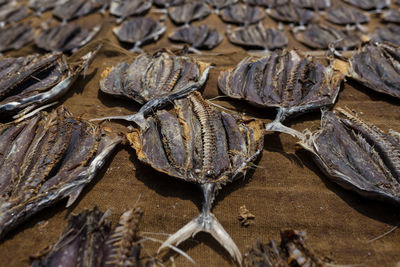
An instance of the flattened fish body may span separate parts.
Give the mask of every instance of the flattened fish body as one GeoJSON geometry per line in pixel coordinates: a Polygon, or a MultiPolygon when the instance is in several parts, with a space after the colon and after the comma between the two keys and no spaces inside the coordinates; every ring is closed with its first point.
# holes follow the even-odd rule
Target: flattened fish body
{"type": "Polygon", "coordinates": [[[253,5],[267,7],[275,7],[281,5],[287,4],[290,1],[288,0],[244,0],[242,1],[250,5],[253,5]]]}
{"type": "Polygon", "coordinates": [[[19,4],[15,2],[11,2],[10,4],[4,5],[0,7],[0,24],[4,25],[10,23],[17,22],[29,16],[29,11],[27,6],[22,4],[19,4]]]}
{"type": "Polygon", "coordinates": [[[221,10],[220,15],[223,21],[230,23],[241,24],[252,24],[256,23],[265,18],[265,13],[263,9],[264,8],[259,7],[242,4],[234,4],[236,5],[231,5],[221,10]]]}
{"type": "Polygon", "coordinates": [[[109,0],[69,0],[60,5],[57,5],[53,12],[54,16],[64,21],[70,20],[84,16],[94,11],[103,7],[108,4],[109,0]]]}
{"type": "Polygon", "coordinates": [[[29,0],[29,7],[34,10],[36,11],[40,14],[43,12],[53,8],[61,3],[62,3],[63,0],[29,0]]]}
{"type": "Polygon", "coordinates": [[[171,41],[182,42],[189,44],[195,48],[200,48],[211,49],[215,47],[222,41],[223,37],[216,29],[212,29],[207,26],[209,25],[202,25],[198,26],[184,26],[180,28],[168,37],[171,41]]]}
{"type": "Polygon", "coordinates": [[[328,21],[339,25],[356,24],[368,23],[369,21],[369,14],[365,12],[362,12],[355,8],[350,7],[339,4],[340,5],[335,5],[330,8],[326,11],[326,16],[325,16],[328,21]]]}
{"type": "Polygon", "coordinates": [[[146,0],[112,0],[110,6],[110,14],[123,18],[125,18],[131,16],[138,15],[142,14],[146,12],[150,9],[152,5],[152,1],[146,0]]]}
{"type": "Polygon", "coordinates": [[[200,1],[196,1],[192,2],[189,2],[182,5],[176,6],[175,6],[168,8],[168,14],[170,18],[174,23],[179,24],[187,24],[191,22],[191,21],[198,20],[202,19],[206,17],[211,13],[211,9],[204,3],[200,1]]]}
{"type": "Polygon", "coordinates": [[[286,5],[281,5],[269,10],[268,14],[274,19],[280,21],[293,23],[306,24],[310,22],[314,17],[314,12],[311,10],[306,9],[292,4],[284,4],[286,5]]]}
{"type": "Polygon", "coordinates": [[[394,23],[390,23],[376,28],[371,38],[373,41],[382,43],[385,42],[389,42],[393,44],[400,45],[400,25],[392,24],[394,23]]]}
{"type": "Polygon", "coordinates": [[[0,52],[4,52],[10,50],[17,50],[33,40],[34,38],[34,32],[31,26],[27,24],[22,23],[18,23],[2,28],[0,34],[0,52]]]}
{"type": "Polygon", "coordinates": [[[321,10],[329,8],[331,5],[331,0],[292,0],[292,3],[295,5],[305,8],[313,9],[317,10],[321,10]]]}
{"type": "Polygon", "coordinates": [[[234,4],[238,2],[238,0],[206,0],[206,2],[212,6],[212,7],[216,9],[220,9],[226,7],[227,7],[234,4]]]}
{"type": "Polygon", "coordinates": [[[369,10],[376,9],[378,10],[389,7],[390,5],[390,0],[344,0],[344,2],[365,10],[369,10]]]}
{"type": "Polygon", "coordinates": [[[386,22],[399,23],[400,23],[400,10],[398,9],[391,9],[382,13],[381,16],[382,20],[386,22]]]}
{"type": "Polygon", "coordinates": [[[165,8],[169,8],[167,7],[172,6],[183,5],[185,2],[185,0],[154,0],[153,3],[157,6],[163,7],[165,8]]]}

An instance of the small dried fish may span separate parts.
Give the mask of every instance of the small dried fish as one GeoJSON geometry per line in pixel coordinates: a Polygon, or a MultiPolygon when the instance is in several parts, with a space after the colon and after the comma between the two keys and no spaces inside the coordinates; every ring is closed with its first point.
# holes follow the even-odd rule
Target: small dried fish
{"type": "Polygon", "coordinates": [[[347,6],[340,4],[333,6],[326,11],[325,17],[327,21],[340,25],[359,24],[368,23],[370,18],[368,13],[359,11],[358,9],[347,6]]]}
{"type": "Polygon", "coordinates": [[[176,24],[187,24],[195,20],[199,20],[204,18],[208,16],[211,12],[211,10],[206,4],[201,2],[202,1],[197,1],[193,2],[189,2],[182,5],[172,7],[168,8],[168,14],[171,20],[176,24]]]}
{"type": "Polygon", "coordinates": [[[0,7],[0,27],[2,27],[7,24],[14,22],[17,22],[29,16],[29,11],[27,6],[23,4],[20,4],[16,2],[11,2],[10,4],[4,5],[0,7]]]}
{"type": "Polygon", "coordinates": [[[389,43],[400,45],[400,25],[390,23],[383,26],[379,27],[376,28],[373,34],[371,39],[376,42],[391,42],[389,43]]]}
{"type": "Polygon", "coordinates": [[[52,9],[58,5],[63,4],[61,3],[65,0],[29,0],[29,7],[37,12],[39,16],[40,14],[50,9],[52,9]]]}
{"type": "Polygon", "coordinates": [[[284,47],[288,44],[288,40],[283,30],[276,29],[264,27],[266,26],[260,22],[258,24],[254,25],[247,26],[234,28],[233,30],[229,28],[227,30],[227,36],[228,40],[234,44],[249,48],[256,48],[269,49],[271,50],[284,47]]]}
{"type": "Polygon", "coordinates": [[[179,179],[199,185],[203,193],[204,198],[202,211],[198,216],[166,240],[159,251],[173,244],[178,244],[195,235],[199,232],[208,232],[224,247],[237,262],[241,263],[241,253],[229,235],[211,212],[212,204],[218,190],[227,183],[235,180],[248,169],[251,162],[262,152],[264,135],[262,122],[255,120],[248,120],[238,115],[231,115],[220,111],[202,98],[200,93],[194,92],[186,98],[174,101],[174,108],[169,112],[162,110],[156,112],[147,119],[149,125],[147,129],[137,128],[127,136],[139,159],[159,171],[179,179]]]}
{"type": "Polygon", "coordinates": [[[113,32],[121,42],[125,42],[135,44],[131,50],[132,52],[136,52],[140,51],[140,46],[152,41],[155,41],[165,32],[166,28],[165,24],[163,22],[157,21],[149,17],[136,17],[125,21],[119,26],[114,27],[113,32]]]}
{"type": "Polygon", "coordinates": [[[312,23],[314,24],[310,24],[304,28],[294,28],[293,32],[295,39],[304,44],[312,48],[321,49],[328,49],[332,45],[337,49],[347,50],[351,48],[357,47],[361,42],[359,34],[353,30],[344,30],[331,26],[320,24],[316,24],[312,23]]]}
{"type": "Polygon", "coordinates": [[[251,6],[244,4],[235,4],[222,9],[220,12],[220,16],[222,20],[229,23],[242,24],[246,25],[251,24],[257,23],[265,18],[265,13],[263,9],[264,8],[259,7],[251,6]]]}
{"type": "Polygon", "coordinates": [[[291,0],[291,3],[298,6],[305,8],[307,8],[317,10],[321,10],[329,8],[331,5],[331,1],[329,0],[291,0]]]}
{"type": "Polygon", "coordinates": [[[46,25],[41,28],[39,34],[35,38],[35,43],[38,47],[48,51],[59,52],[70,52],[75,50],[83,46],[93,39],[96,34],[101,30],[101,26],[96,26],[91,29],[87,29],[74,22],[71,22],[66,24],[63,23],[55,25],[56,26],[46,25]]]}
{"type": "Polygon", "coordinates": [[[382,20],[386,22],[400,23],[400,10],[398,9],[391,9],[382,13],[381,16],[382,20]]]}
{"type": "Polygon", "coordinates": [[[206,2],[214,8],[219,10],[220,9],[227,7],[234,4],[238,2],[238,0],[206,0],[206,2]]]}
{"type": "Polygon", "coordinates": [[[42,112],[31,118],[18,123],[0,124],[0,234],[2,239],[7,232],[39,211],[54,204],[62,199],[69,198],[67,205],[68,208],[78,197],[83,188],[92,180],[96,173],[103,165],[117,144],[121,142],[121,137],[113,137],[93,125],[73,117],[65,108],[61,106],[49,114],[42,112]]]}
{"type": "Polygon", "coordinates": [[[121,21],[130,16],[139,15],[146,13],[151,7],[152,5],[152,1],[148,0],[113,0],[111,1],[110,10],[110,14],[120,17],[120,21],[121,21]]]}
{"type": "Polygon", "coordinates": [[[325,266],[326,262],[319,258],[315,254],[307,245],[305,241],[306,233],[295,230],[285,230],[281,232],[281,242],[279,246],[274,239],[267,244],[263,244],[258,241],[255,244],[253,248],[249,249],[245,255],[243,263],[244,267],[263,266],[272,266],[276,267],[295,266],[325,266]]]}
{"type": "Polygon", "coordinates": [[[311,58],[302,56],[295,51],[280,50],[272,52],[267,56],[258,60],[254,58],[250,57],[244,59],[234,68],[221,72],[218,79],[218,87],[225,95],[237,99],[244,99],[253,105],[265,108],[278,108],[279,111],[274,122],[267,124],[266,129],[288,133],[294,136],[298,136],[297,132],[283,125],[282,122],[290,116],[333,105],[337,97],[343,77],[341,73],[334,71],[331,66],[325,67],[311,58]]]}
{"type": "Polygon", "coordinates": [[[294,5],[290,3],[289,4],[281,5],[274,8],[268,10],[268,14],[274,19],[280,21],[292,23],[298,23],[302,25],[309,23],[314,17],[314,12],[310,10],[300,7],[294,5]]]}
{"type": "Polygon", "coordinates": [[[34,39],[34,32],[32,28],[29,24],[25,23],[18,23],[20,24],[15,24],[7,26],[8,27],[1,28],[0,33],[0,52],[4,52],[10,50],[15,50],[19,49],[34,39]]]}
{"type": "Polygon", "coordinates": [[[243,2],[248,4],[251,5],[255,5],[259,6],[268,7],[270,8],[285,4],[286,4],[290,1],[288,0],[243,0],[243,2]]]}
{"type": "Polygon", "coordinates": [[[10,117],[18,113],[22,115],[28,112],[52,101],[60,97],[67,92],[82,71],[87,68],[96,55],[100,47],[96,51],[90,52],[84,56],[76,63],[72,64],[68,64],[65,56],[60,53],[56,53],[43,55],[33,55],[25,57],[11,58],[12,57],[0,59],[0,117],[10,117]]]}
{"type": "Polygon", "coordinates": [[[65,22],[77,18],[84,16],[101,8],[104,10],[109,4],[109,0],[68,0],[57,6],[56,7],[53,12],[54,16],[64,21],[65,22]]]}
{"type": "Polygon", "coordinates": [[[165,8],[167,8],[171,6],[183,5],[186,1],[187,0],[153,0],[153,3],[157,6],[165,8]]]}
{"type": "Polygon", "coordinates": [[[201,53],[196,49],[211,49],[217,46],[222,41],[223,37],[216,29],[212,29],[208,27],[209,26],[204,24],[199,26],[183,26],[179,28],[167,38],[171,40],[177,42],[183,42],[191,45],[191,49],[198,53],[201,53]]]}
{"type": "Polygon", "coordinates": [[[372,9],[380,10],[386,8],[388,8],[390,5],[390,0],[342,0],[345,2],[352,5],[365,10],[374,10],[372,9]]]}
{"type": "Polygon", "coordinates": [[[399,98],[400,98],[400,46],[387,43],[380,43],[370,42],[365,45],[349,60],[350,66],[348,75],[361,83],[367,87],[373,90],[399,98]]]}

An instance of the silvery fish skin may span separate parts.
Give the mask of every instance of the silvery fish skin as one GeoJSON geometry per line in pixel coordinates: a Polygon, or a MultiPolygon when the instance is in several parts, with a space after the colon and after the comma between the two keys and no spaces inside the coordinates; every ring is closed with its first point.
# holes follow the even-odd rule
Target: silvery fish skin
{"type": "Polygon", "coordinates": [[[386,22],[400,23],[400,10],[398,9],[391,9],[382,13],[381,16],[382,20],[386,22]]]}
{"type": "Polygon", "coordinates": [[[268,12],[269,16],[276,20],[285,22],[294,23],[298,23],[301,25],[309,23],[314,17],[314,12],[308,9],[302,8],[289,3],[290,4],[281,5],[274,8],[268,10],[268,12]]]}
{"type": "Polygon", "coordinates": [[[223,38],[221,34],[215,29],[211,29],[205,24],[198,26],[183,26],[179,28],[167,38],[171,40],[177,42],[181,42],[189,44],[191,47],[201,49],[211,49],[215,47],[220,44],[223,38]]]}
{"type": "Polygon", "coordinates": [[[206,0],[206,2],[214,8],[216,9],[220,9],[226,7],[227,7],[234,4],[238,2],[238,0],[206,0]]]}
{"type": "Polygon", "coordinates": [[[56,6],[53,12],[54,16],[64,21],[68,21],[77,18],[81,17],[93,12],[98,9],[107,7],[110,1],[111,0],[67,0],[61,4],[56,6]]]}
{"type": "Polygon", "coordinates": [[[159,251],[173,244],[178,244],[200,232],[208,232],[224,247],[237,262],[241,263],[241,254],[236,245],[211,211],[213,201],[218,190],[227,183],[235,180],[248,169],[251,162],[262,152],[264,135],[262,122],[252,119],[248,120],[239,115],[231,115],[217,109],[211,104],[202,98],[200,93],[194,92],[186,98],[175,100],[173,109],[169,112],[165,110],[159,110],[146,119],[149,125],[148,129],[136,128],[127,137],[131,145],[136,151],[139,160],[149,165],[158,171],[197,185],[201,188],[204,197],[202,210],[200,214],[177,232],[168,238],[160,248],[159,251]]]}
{"type": "Polygon", "coordinates": [[[331,0],[291,0],[292,4],[305,8],[313,9],[317,10],[321,10],[329,8],[331,5],[331,0]]]}
{"type": "Polygon", "coordinates": [[[352,113],[338,108],[336,112],[327,111],[323,112],[322,116],[321,129],[304,137],[300,144],[304,148],[313,154],[313,158],[316,163],[332,181],[347,189],[355,192],[365,197],[384,200],[400,204],[400,134],[392,130],[386,133],[381,130],[373,124],[368,124],[352,113]]]}
{"type": "Polygon", "coordinates": [[[371,10],[376,9],[378,10],[389,7],[390,5],[390,0],[342,0],[345,2],[352,5],[365,10],[371,10]]]}
{"type": "Polygon", "coordinates": [[[45,11],[52,9],[56,6],[62,3],[65,0],[29,0],[29,7],[34,10],[40,14],[45,11]]]}
{"type": "Polygon", "coordinates": [[[304,44],[312,48],[319,49],[328,49],[332,45],[337,49],[341,49],[345,50],[357,47],[361,42],[359,34],[353,30],[345,30],[331,26],[320,24],[313,24],[315,23],[307,25],[305,28],[294,28],[293,32],[295,39],[304,44]]]}
{"type": "Polygon", "coordinates": [[[241,27],[238,27],[233,29],[227,28],[227,37],[230,42],[234,44],[249,48],[267,49],[271,50],[284,47],[288,44],[288,40],[283,30],[275,29],[271,28],[267,28],[263,23],[259,22],[258,24],[241,27]]]}
{"type": "Polygon", "coordinates": [[[22,114],[44,105],[60,97],[67,92],[79,75],[91,62],[97,54],[98,49],[85,55],[76,63],[72,64],[68,64],[65,56],[60,53],[56,53],[41,55],[33,55],[25,57],[14,58],[10,57],[0,59],[0,118],[15,116],[17,113],[22,114]]]}
{"type": "Polygon", "coordinates": [[[152,5],[152,1],[146,0],[113,0],[111,1],[110,10],[110,14],[120,17],[123,19],[130,16],[138,15],[142,14],[146,12],[150,9],[152,5]]]}
{"type": "Polygon", "coordinates": [[[289,0],[243,0],[243,2],[248,4],[251,5],[261,6],[266,7],[270,7],[268,8],[274,7],[285,4],[289,3],[289,0]]]}
{"type": "Polygon", "coordinates": [[[157,6],[167,8],[171,6],[183,5],[186,1],[187,0],[153,0],[153,3],[157,6]]]}
{"type": "Polygon", "coordinates": [[[206,4],[201,2],[202,1],[195,1],[193,2],[189,2],[182,5],[172,7],[168,8],[168,14],[171,20],[176,24],[187,24],[195,20],[199,20],[204,18],[211,14],[211,10],[206,4]]]}
{"type": "Polygon", "coordinates": [[[400,45],[400,25],[390,23],[376,28],[373,34],[372,35],[371,39],[376,42],[389,42],[393,44],[400,45]]]}
{"type": "Polygon", "coordinates": [[[0,7],[0,27],[13,22],[17,22],[29,16],[29,11],[27,6],[23,4],[20,4],[16,2],[11,2],[10,4],[4,5],[0,7]]]}
{"type": "Polygon", "coordinates": [[[39,33],[35,38],[35,44],[40,48],[48,51],[57,52],[70,52],[75,50],[83,46],[92,40],[96,34],[101,30],[101,26],[96,26],[91,29],[87,29],[73,22],[71,22],[66,24],[62,23],[52,26],[45,28],[40,29],[39,33]]]}
{"type": "Polygon", "coordinates": [[[247,25],[256,23],[264,19],[266,15],[265,14],[264,10],[260,7],[243,4],[235,4],[222,9],[219,14],[221,18],[224,22],[247,25]]]}
{"type": "Polygon", "coordinates": [[[261,59],[257,59],[250,57],[244,59],[234,68],[221,72],[218,79],[218,87],[225,95],[237,99],[242,99],[247,101],[253,105],[265,108],[275,108],[280,109],[274,122],[267,124],[266,129],[271,130],[285,132],[297,136],[296,132],[280,123],[289,117],[324,107],[333,105],[336,99],[340,89],[340,85],[343,80],[343,75],[335,71],[330,67],[325,67],[310,57],[303,57],[294,50],[289,51],[284,50],[272,52],[267,56],[261,59]]]}
{"type": "Polygon", "coordinates": [[[45,113],[39,113],[18,123],[0,124],[0,171],[0,237],[3,238],[9,231],[41,210],[52,205],[65,198],[69,198],[67,207],[71,206],[78,197],[83,188],[92,180],[96,173],[103,165],[117,144],[121,142],[121,137],[113,137],[93,125],[73,117],[65,108],[61,106],[49,114],[45,113]]]}
{"type": "Polygon", "coordinates": [[[336,4],[338,5],[334,5],[326,11],[325,17],[328,21],[339,25],[358,24],[368,23],[370,19],[368,13],[359,11],[358,9],[347,6],[340,4],[336,4]]]}
{"type": "Polygon", "coordinates": [[[123,22],[121,25],[114,27],[113,32],[121,42],[125,42],[134,44],[134,46],[131,50],[134,52],[138,51],[140,46],[146,43],[157,40],[165,31],[166,27],[164,23],[155,20],[149,17],[135,17],[137,18],[132,18],[123,22]]]}
{"type": "Polygon", "coordinates": [[[350,65],[349,76],[371,89],[400,99],[400,46],[387,43],[378,43],[370,42],[365,45],[355,54],[352,57],[349,61],[350,65]]]}
{"type": "Polygon", "coordinates": [[[25,45],[33,41],[34,37],[34,32],[32,28],[29,24],[23,23],[18,23],[1,28],[0,33],[0,52],[4,52],[10,50],[17,50],[21,48],[25,45]]]}

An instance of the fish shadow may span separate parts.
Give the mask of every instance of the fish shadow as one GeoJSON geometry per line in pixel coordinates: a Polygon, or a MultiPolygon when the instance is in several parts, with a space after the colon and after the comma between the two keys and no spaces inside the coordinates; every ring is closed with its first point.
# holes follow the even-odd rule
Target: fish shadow
{"type": "MultiPolygon", "coordinates": [[[[137,103],[134,101],[123,97],[113,96],[103,92],[100,90],[98,90],[98,98],[106,107],[111,108],[120,107],[124,108],[128,110],[133,114],[138,112],[142,106],[141,104],[137,103]]],[[[121,114],[112,114],[115,115],[123,115],[121,114]]]]}
{"type": "Polygon", "coordinates": [[[396,106],[400,106],[400,101],[396,98],[392,96],[376,91],[365,86],[357,82],[356,80],[350,78],[345,82],[347,83],[358,91],[362,92],[364,94],[368,97],[373,101],[384,101],[396,106]]]}

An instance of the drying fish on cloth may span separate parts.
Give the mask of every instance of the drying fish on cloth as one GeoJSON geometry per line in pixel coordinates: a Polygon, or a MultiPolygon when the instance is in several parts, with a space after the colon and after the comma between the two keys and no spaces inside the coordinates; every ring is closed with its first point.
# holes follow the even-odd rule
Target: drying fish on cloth
{"type": "Polygon", "coordinates": [[[209,28],[206,24],[198,26],[183,26],[179,28],[173,33],[168,37],[171,41],[188,43],[191,47],[188,49],[198,53],[202,53],[196,49],[211,49],[215,47],[220,44],[223,38],[221,34],[215,29],[209,28]]]}
{"type": "Polygon", "coordinates": [[[214,8],[218,10],[229,6],[234,4],[238,2],[238,0],[206,0],[206,2],[214,8]]]}
{"type": "Polygon", "coordinates": [[[345,2],[352,5],[365,10],[371,10],[375,9],[376,10],[380,10],[384,8],[386,8],[390,6],[390,0],[342,0],[345,2]]]}
{"type": "Polygon", "coordinates": [[[289,3],[287,4],[278,6],[272,9],[269,9],[268,12],[269,16],[276,20],[284,22],[295,23],[302,25],[309,23],[314,17],[314,13],[312,10],[306,9],[289,3]]]}
{"type": "Polygon", "coordinates": [[[8,57],[0,59],[0,117],[5,118],[9,118],[16,115],[20,116],[34,109],[44,105],[59,98],[66,93],[83,70],[87,69],[97,53],[100,48],[85,55],[76,63],[67,63],[67,59],[62,53],[56,53],[41,55],[34,55],[16,58],[8,57]]]}
{"type": "Polygon", "coordinates": [[[247,25],[257,23],[265,18],[265,14],[264,9],[260,7],[243,4],[235,4],[222,9],[219,14],[221,18],[224,22],[239,24],[247,25]]]}
{"type": "Polygon", "coordinates": [[[81,17],[100,9],[104,12],[105,8],[109,5],[110,0],[67,0],[61,4],[56,6],[53,12],[54,16],[64,21],[65,22],[77,18],[81,17]]]}
{"type": "Polygon", "coordinates": [[[389,42],[398,45],[400,45],[400,25],[390,23],[383,26],[377,27],[372,35],[371,40],[375,41],[376,42],[389,42]]]}
{"type": "Polygon", "coordinates": [[[182,5],[176,6],[175,6],[168,8],[168,14],[171,20],[176,24],[187,24],[195,20],[199,20],[204,18],[211,14],[211,9],[204,3],[200,1],[195,1],[193,2],[188,2],[182,5]]]}
{"type": "Polygon", "coordinates": [[[305,8],[307,8],[317,10],[321,10],[329,8],[331,5],[331,0],[291,0],[291,3],[298,6],[305,8]]]}
{"type": "Polygon", "coordinates": [[[120,137],[107,133],[100,128],[74,117],[62,106],[48,114],[41,112],[30,118],[18,123],[0,124],[0,237],[3,238],[7,232],[34,215],[39,211],[58,202],[63,199],[68,198],[67,207],[71,206],[78,197],[82,190],[94,177],[97,172],[103,165],[121,139],[120,137]]]}
{"type": "Polygon", "coordinates": [[[224,185],[235,180],[244,174],[263,149],[263,143],[264,135],[262,122],[251,119],[247,119],[237,114],[229,114],[219,111],[211,104],[202,98],[200,92],[193,92],[189,97],[174,101],[174,107],[171,111],[159,110],[147,118],[149,127],[145,129],[135,128],[132,132],[127,134],[127,138],[135,150],[139,160],[151,166],[155,169],[176,178],[198,185],[201,189],[204,197],[202,210],[200,214],[177,232],[168,238],[161,247],[159,251],[173,244],[178,244],[195,235],[199,232],[206,232],[212,235],[229,253],[237,262],[241,262],[241,253],[229,235],[211,212],[212,205],[217,192],[224,185]]]}
{"type": "Polygon", "coordinates": [[[110,14],[120,17],[119,21],[121,21],[130,16],[139,15],[146,13],[151,7],[152,5],[152,1],[148,0],[113,0],[111,1],[110,10],[110,14]]]}
{"type": "Polygon", "coordinates": [[[363,12],[355,8],[343,5],[344,4],[335,4],[330,8],[326,11],[325,16],[326,20],[330,22],[335,24],[342,25],[359,24],[368,23],[370,19],[368,14],[367,12],[363,12]]]}
{"type": "Polygon", "coordinates": [[[270,8],[280,5],[286,4],[290,1],[288,0],[243,0],[243,2],[248,4],[251,5],[261,6],[265,7],[270,8]]]}
{"type": "Polygon", "coordinates": [[[282,122],[289,117],[295,115],[323,107],[333,105],[339,92],[343,76],[340,72],[334,71],[331,66],[325,67],[316,61],[311,57],[303,57],[294,50],[280,50],[269,53],[271,54],[261,59],[249,57],[244,59],[234,68],[229,69],[220,73],[218,80],[219,89],[226,95],[233,98],[246,100],[253,105],[265,108],[267,107],[279,109],[278,113],[274,122],[267,124],[266,130],[280,131],[297,136],[297,132],[283,125],[282,122]]]}
{"type": "Polygon", "coordinates": [[[0,53],[10,50],[15,50],[19,49],[34,39],[34,32],[31,26],[26,23],[19,23],[17,24],[13,24],[0,29],[0,53]]]}
{"type": "Polygon", "coordinates": [[[27,6],[13,1],[6,5],[1,6],[0,9],[0,27],[2,27],[7,24],[14,22],[17,22],[29,16],[30,14],[27,6]]]}
{"type": "Polygon", "coordinates": [[[382,13],[381,16],[382,20],[386,22],[400,23],[400,10],[398,9],[391,9],[382,13]]]}
{"type": "Polygon", "coordinates": [[[300,144],[304,148],[313,154],[313,158],[316,163],[331,180],[348,190],[354,191],[363,196],[375,199],[380,199],[389,201],[400,204],[400,133],[391,130],[387,134],[374,125],[366,123],[350,112],[342,109],[338,109],[334,112],[328,111],[323,112],[321,126],[320,130],[313,133],[306,134],[300,144]]]}

